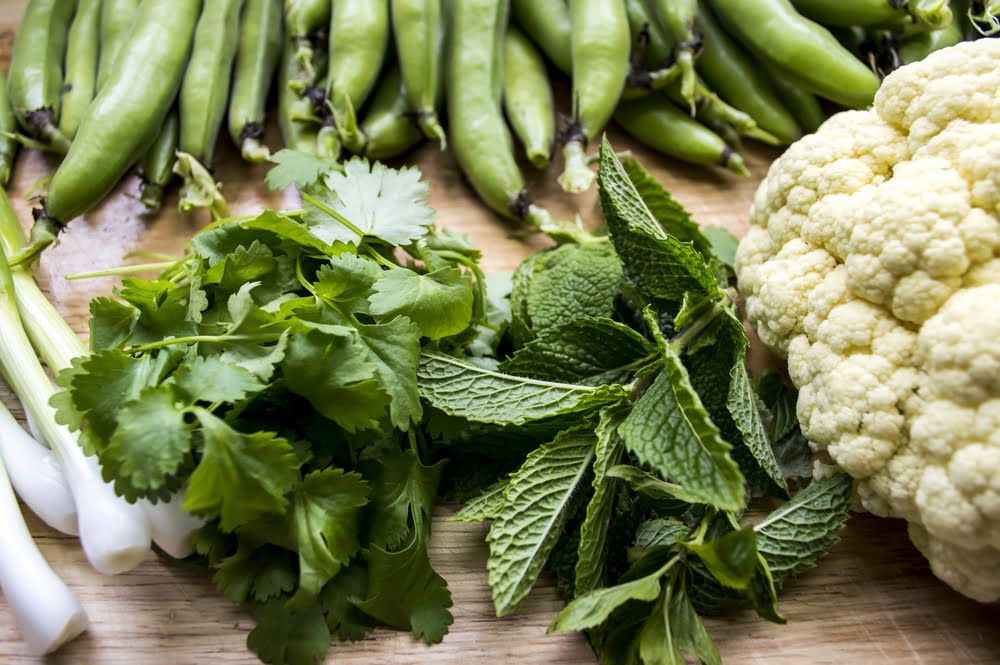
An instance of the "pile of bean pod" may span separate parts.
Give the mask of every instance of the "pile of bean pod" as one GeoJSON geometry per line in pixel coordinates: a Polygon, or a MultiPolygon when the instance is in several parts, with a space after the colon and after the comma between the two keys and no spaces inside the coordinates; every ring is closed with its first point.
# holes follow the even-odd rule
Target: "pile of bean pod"
{"type": "Polygon", "coordinates": [[[999,31],[1000,1],[921,0],[419,0],[30,0],[15,40],[6,99],[0,99],[0,182],[7,183],[17,142],[66,155],[51,180],[28,247],[12,262],[26,261],[51,242],[63,226],[98,203],[135,164],[141,165],[143,202],[155,211],[176,174],[182,177],[180,208],[208,207],[221,216],[226,207],[210,171],[222,123],[247,161],[265,161],[271,154],[263,142],[266,108],[275,86],[278,119],[286,146],[330,160],[352,153],[379,160],[400,156],[427,138],[450,148],[474,189],[489,207],[505,216],[552,229],[552,217],[530,200],[518,162],[512,131],[531,166],[545,169],[559,146],[565,162],[558,182],[571,193],[588,189],[594,179],[586,149],[612,118],[638,140],[677,159],[747,173],[738,151],[743,137],[781,145],[817,128],[831,106],[863,107],[871,103],[882,73],[956,41],[999,31]],[[568,119],[557,124],[552,77],[569,77],[572,105],[568,119]]]}

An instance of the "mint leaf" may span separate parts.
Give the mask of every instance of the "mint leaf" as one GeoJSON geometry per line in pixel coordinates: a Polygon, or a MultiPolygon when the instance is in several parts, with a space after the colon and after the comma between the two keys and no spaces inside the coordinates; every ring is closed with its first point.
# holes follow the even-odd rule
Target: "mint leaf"
{"type": "Polygon", "coordinates": [[[477,367],[461,360],[444,355],[425,353],[421,358],[418,374],[418,381],[421,395],[435,407],[453,416],[458,416],[474,422],[502,425],[517,425],[565,414],[585,412],[622,399],[626,392],[619,386],[602,386],[596,388],[578,385],[548,382],[512,376],[477,367]]]}
{"type": "Polygon", "coordinates": [[[722,510],[738,510],[744,506],[742,474],[729,456],[731,447],[720,438],[718,429],[712,422],[691,385],[687,371],[673,352],[668,347],[664,356],[664,368],[640,399],[619,430],[627,448],[635,454],[642,463],[649,465],[662,476],[680,484],[691,495],[722,510]]]}
{"type": "Polygon", "coordinates": [[[288,503],[285,495],[299,479],[299,462],[294,450],[287,441],[267,432],[241,434],[204,409],[197,409],[195,413],[202,426],[204,448],[201,461],[191,475],[183,505],[184,511],[209,518],[219,516],[222,530],[228,531],[263,516],[283,513],[288,503]]]}
{"type": "Polygon", "coordinates": [[[679,642],[679,635],[675,634],[670,614],[670,608],[668,601],[673,592],[672,585],[668,585],[657,600],[639,631],[637,648],[639,657],[644,665],[686,665],[686,660],[682,654],[679,642]]]}
{"type": "Polygon", "coordinates": [[[590,629],[604,623],[614,611],[630,601],[652,601],[657,599],[661,590],[661,577],[677,559],[673,559],[661,568],[648,575],[637,579],[594,591],[576,598],[565,607],[555,618],[549,627],[549,632],[590,629]]]}
{"type": "Polygon", "coordinates": [[[539,336],[518,349],[512,357],[500,364],[502,372],[550,381],[593,385],[626,383],[644,358],[655,352],[655,348],[644,338],[629,327],[606,318],[589,317],[572,320],[544,331],[539,336]]]}
{"type": "Polygon", "coordinates": [[[376,238],[392,245],[407,245],[425,235],[433,221],[434,211],[426,205],[428,184],[420,179],[420,170],[413,168],[392,169],[378,162],[370,164],[366,159],[355,157],[342,165],[343,172],[329,171],[324,178],[326,188],[314,188],[311,192],[321,203],[343,217],[365,234],[361,237],[347,226],[313,205],[306,203],[303,220],[313,235],[328,245],[339,243],[358,245],[366,237],[376,238]]]}
{"type": "Polygon", "coordinates": [[[449,521],[464,522],[481,522],[496,519],[502,512],[506,502],[504,496],[509,486],[509,478],[504,478],[484,490],[477,496],[465,502],[459,511],[448,519],[449,521]]]}
{"type": "Polygon", "coordinates": [[[345,473],[342,469],[326,469],[308,474],[292,494],[290,511],[291,529],[299,556],[299,586],[297,594],[290,602],[290,607],[300,607],[316,596],[327,582],[337,574],[360,548],[359,535],[361,508],[367,504],[370,491],[368,485],[357,473],[345,473]]]}
{"type": "Polygon", "coordinates": [[[317,665],[324,657],[329,648],[331,637],[321,610],[317,605],[311,605],[297,612],[289,611],[282,600],[276,599],[263,604],[254,604],[253,609],[256,625],[247,638],[247,646],[265,663],[272,665],[317,665]]]}
{"type": "Polygon", "coordinates": [[[838,474],[814,482],[798,493],[788,503],[774,511],[754,527],[757,535],[757,547],[778,584],[814,566],[838,539],[839,532],[849,515],[853,486],[851,478],[845,474],[838,474]]]}
{"type": "Polygon", "coordinates": [[[703,257],[693,246],[667,234],[643,199],[605,137],[600,150],[600,166],[598,180],[601,207],[608,224],[614,246],[622,262],[627,280],[648,300],[678,302],[688,292],[710,294],[718,290],[716,278],[703,257]]]}
{"type": "Polygon", "coordinates": [[[735,257],[739,241],[733,234],[726,229],[715,226],[706,226],[700,230],[710,245],[710,251],[711,255],[729,269],[734,270],[735,257]]]}
{"type": "Polygon", "coordinates": [[[216,402],[235,402],[243,399],[249,394],[261,391],[265,387],[255,375],[242,367],[228,363],[217,356],[200,357],[192,355],[174,372],[173,379],[180,390],[193,401],[216,402]]]}
{"type": "Polygon", "coordinates": [[[730,588],[745,589],[749,584],[754,574],[758,560],[755,531],[749,527],[728,533],[717,539],[702,543],[685,543],[686,549],[698,556],[708,571],[718,582],[730,588]]]}
{"type": "MultiPolygon", "coordinates": [[[[634,543],[634,549],[639,551],[659,547],[668,547],[678,544],[689,537],[691,528],[683,522],[676,518],[655,518],[644,521],[637,530],[634,543]]],[[[630,560],[633,558],[630,551],[630,560]]]]}
{"type": "Polygon", "coordinates": [[[265,183],[269,190],[283,190],[292,185],[299,189],[305,188],[317,182],[322,175],[330,171],[335,171],[341,168],[337,162],[321,159],[303,152],[285,148],[272,155],[270,161],[276,165],[265,174],[265,183]]]}
{"type": "Polygon", "coordinates": [[[429,644],[435,644],[442,640],[454,618],[447,608],[452,607],[452,597],[444,579],[434,571],[428,560],[425,539],[421,534],[415,534],[406,548],[396,552],[389,552],[377,546],[372,547],[368,556],[369,568],[369,597],[355,603],[359,608],[376,619],[392,627],[411,630],[415,636],[429,644]]]}
{"type": "Polygon", "coordinates": [[[597,438],[588,426],[564,431],[529,455],[519,470],[512,475],[505,496],[504,508],[493,522],[488,537],[490,552],[487,567],[495,608],[498,616],[510,614],[529,593],[559,536],[575,504],[575,499],[591,472],[597,438]]]}
{"type": "Polygon", "coordinates": [[[282,363],[283,373],[289,388],[294,392],[305,397],[318,412],[335,422],[349,432],[377,427],[385,413],[388,397],[377,378],[377,367],[368,359],[366,349],[349,328],[329,326],[322,330],[312,330],[291,337],[282,363]]]}
{"type": "Polygon", "coordinates": [[[765,431],[758,407],[756,395],[752,389],[745,365],[741,360],[731,369],[727,406],[735,424],[741,435],[743,443],[749,451],[758,468],[765,474],[770,482],[779,489],[778,496],[787,496],[788,488],[765,431]]]}
{"type": "Polygon", "coordinates": [[[175,475],[189,454],[192,443],[191,431],[185,421],[183,406],[169,385],[145,389],[134,399],[122,404],[116,414],[117,426],[107,446],[99,455],[107,480],[113,480],[118,493],[133,500],[145,496],[157,496],[157,491],[166,485],[169,478],[175,475]]]}
{"type": "Polygon", "coordinates": [[[378,317],[406,316],[420,328],[422,335],[434,340],[457,334],[469,327],[472,318],[473,290],[471,279],[456,268],[444,268],[422,275],[405,268],[389,270],[374,286],[374,292],[370,297],[370,313],[378,317]]]}
{"type": "Polygon", "coordinates": [[[90,310],[91,318],[89,324],[91,350],[96,352],[106,349],[120,347],[130,338],[140,313],[135,308],[106,297],[99,297],[92,300],[90,304],[90,310]]]}
{"type": "Polygon", "coordinates": [[[616,465],[607,470],[607,476],[614,478],[621,479],[634,491],[656,501],[659,509],[668,511],[683,510],[691,504],[698,504],[703,502],[699,497],[686,491],[683,486],[664,481],[638,468],[627,465],[616,465]]]}
{"type": "Polygon", "coordinates": [[[631,157],[626,157],[621,160],[622,167],[645,206],[662,231],[682,242],[689,243],[706,259],[712,255],[710,241],[682,205],[675,200],[667,190],[640,165],[638,161],[631,157]]]}
{"type": "Polygon", "coordinates": [[[683,584],[677,584],[672,591],[667,609],[671,632],[680,650],[696,658],[698,662],[704,665],[722,665],[722,661],[716,648],[690,600],[683,584]]]}
{"type": "Polygon", "coordinates": [[[579,596],[605,585],[607,554],[608,529],[612,518],[617,489],[613,478],[608,475],[608,470],[620,460],[624,446],[616,430],[624,417],[624,409],[609,408],[602,411],[595,433],[597,441],[594,456],[592,485],[594,492],[587,506],[585,517],[581,525],[575,570],[575,595],[579,596]]]}
{"type": "Polygon", "coordinates": [[[613,302],[621,276],[621,265],[609,243],[604,242],[585,245],[565,245],[541,254],[535,266],[527,292],[527,313],[531,329],[537,334],[571,320],[586,317],[609,318],[613,311],[613,302]]]}

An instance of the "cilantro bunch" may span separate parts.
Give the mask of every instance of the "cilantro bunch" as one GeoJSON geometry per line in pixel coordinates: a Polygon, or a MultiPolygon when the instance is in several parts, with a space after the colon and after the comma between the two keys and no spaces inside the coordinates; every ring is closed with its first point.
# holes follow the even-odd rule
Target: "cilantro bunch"
{"type": "Polygon", "coordinates": [[[275,186],[296,183],[306,203],[303,210],[221,220],[193,236],[190,253],[153,280],[126,278],[113,298],[98,298],[91,303],[91,353],[59,375],[58,419],[81,433],[81,443],[99,458],[105,476],[125,498],[162,501],[181,493],[185,510],[205,520],[194,542],[213,570],[215,583],[230,600],[251,607],[257,622],[247,642],[264,662],[299,665],[321,661],[333,637],[360,640],[377,622],[408,631],[428,643],[440,642],[452,621],[450,592],[427,558],[432,512],[445,464],[429,462],[416,374],[422,351],[471,354],[490,349],[495,334],[476,251],[464,238],[432,226],[433,212],[426,204],[427,186],[415,169],[395,170],[356,159],[339,166],[285,151],[268,179],[275,186]]]}
{"type": "Polygon", "coordinates": [[[688,656],[708,665],[720,658],[698,615],[751,606],[765,619],[782,622],[776,598],[783,581],[812,565],[829,549],[847,516],[853,485],[845,475],[833,475],[791,495],[791,487],[811,474],[810,453],[794,418],[794,393],[772,374],[750,378],[745,365],[748,343],[730,284],[734,239],[717,228],[703,233],[683,209],[633,159],[619,160],[605,139],[600,151],[600,199],[609,234],[540,253],[523,262],[513,277],[508,328],[498,362],[425,348],[418,367],[419,391],[430,407],[428,423],[438,454],[483,460],[477,466],[492,468],[496,480],[464,505],[456,520],[490,521],[488,577],[498,615],[510,614],[529,593],[544,565],[552,568],[569,603],[552,623],[551,630],[586,630],[602,663],[683,664],[688,656]],[[757,499],[789,501],[755,524],[745,516],[750,502],[757,499]]]}

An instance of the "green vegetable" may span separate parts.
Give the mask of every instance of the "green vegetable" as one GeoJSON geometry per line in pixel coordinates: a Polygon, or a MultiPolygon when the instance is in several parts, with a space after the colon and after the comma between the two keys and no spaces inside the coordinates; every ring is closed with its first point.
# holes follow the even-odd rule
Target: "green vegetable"
{"type": "Polygon", "coordinates": [[[76,0],[31,0],[26,7],[15,37],[8,75],[8,92],[13,110],[19,125],[31,137],[37,139],[41,148],[65,154],[70,146],[69,139],[58,129],[63,83],[63,61],[72,17],[76,7],[76,0]]]}
{"type": "Polygon", "coordinates": [[[788,476],[797,478],[803,463],[794,414],[794,396],[772,376],[752,383],[745,366],[748,342],[729,293],[735,239],[719,229],[704,234],[677,202],[632,159],[619,160],[605,140],[600,152],[599,193],[609,236],[542,252],[522,262],[513,278],[509,338],[514,351],[497,366],[471,358],[424,352],[418,372],[419,391],[444,430],[442,445],[478,453],[481,465],[492,462],[496,471],[454,519],[491,522],[487,568],[497,615],[510,615],[527,596],[545,565],[551,568],[570,602],[552,623],[552,630],[586,630],[601,662],[685,662],[685,654],[703,663],[719,663],[718,654],[698,615],[732,607],[752,607],[769,620],[782,622],[775,598],[782,581],[812,564],[828,550],[847,514],[853,483],[842,474],[810,486],[755,526],[742,522],[744,508],[759,496],[788,499],[788,476]],[[503,443],[517,437],[536,446],[513,470],[503,443]]]}
{"type": "Polygon", "coordinates": [[[175,175],[173,169],[175,161],[175,154],[178,147],[180,131],[180,120],[175,108],[168,115],[156,140],[146,153],[142,165],[142,179],[140,199],[148,211],[157,212],[161,207],[165,189],[175,175]]]}
{"type": "Polygon", "coordinates": [[[95,95],[98,61],[101,9],[102,5],[101,0],[79,0],[76,12],[68,33],[65,58],[65,74],[59,122],[59,130],[70,141],[74,138],[87,108],[95,95]]]}
{"type": "Polygon", "coordinates": [[[141,0],[102,0],[101,7],[100,42],[98,68],[97,91],[104,87],[109,79],[114,68],[116,59],[132,28],[141,0]]]}
{"type": "Polygon", "coordinates": [[[514,27],[509,27],[504,39],[504,70],[503,103],[507,117],[515,133],[523,144],[529,161],[537,168],[545,168],[550,160],[555,134],[555,112],[553,95],[544,64],[540,55],[526,37],[514,27]]]}
{"type": "Polygon", "coordinates": [[[181,81],[201,4],[199,0],[169,1],[148,0],[141,5],[134,25],[110,78],[89,107],[80,129],[66,157],[52,177],[42,213],[36,219],[28,246],[11,258],[12,265],[31,259],[53,242],[61,228],[101,200],[154,141],[163,124],[181,81]],[[171,30],[165,34],[163,28],[170,24],[171,30]]]}
{"type": "Polygon", "coordinates": [[[295,43],[287,34],[279,67],[277,87],[278,101],[278,121],[286,148],[297,153],[315,155],[317,151],[316,139],[319,127],[309,122],[298,121],[293,118],[295,109],[300,100],[291,88],[290,84],[298,71],[298,65],[295,59],[295,43]]]}
{"type": "Polygon", "coordinates": [[[572,21],[572,117],[569,126],[563,130],[565,167],[558,180],[561,187],[567,192],[581,192],[590,188],[595,175],[587,166],[585,151],[587,144],[600,133],[613,114],[623,91],[629,67],[629,25],[623,0],[570,0],[569,4],[572,21]]]}
{"type": "Polygon", "coordinates": [[[402,155],[420,143],[424,135],[413,119],[409,99],[397,65],[392,65],[385,72],[374,93],[372,101],[361,124],[361,133],[366,141],[363,153],[365,157],[375,160],[385,160],[402,155]]]}
{"type": "Polygon", "coordinates": [[[938,30],[948,26],[952,21],[952,13],[947,0],[792,0],[795,9],[811,19],[827,25],[844,27],[859,26],[878,28],[907,29],[938,30]]]}
{"type": "Polygon", "coordinates": [[[567,74],[571,74],[572,64],[571,46],[572,38],[572,21],[569,9],[565,0],[511,0],[511,9],[513,17],[519,27],[524,30],[559,70],[567,74]]]}
{"type": "Polygon", "coordinates": [[[426,137],[439,141],[443,150],[446,145],[446,136],[437,116],[442,96],[444,77],[441,60],[444,44],[444,18],[440,0],[391,0],[391,15],[393,34],[399,56],[399,67],[404,83],[405,95],[421,129],[426,137]]]}
{"type": "MultiPolygon", "coordinates": [[[[94,300],[90,325],[94,354],[77,360],[57,379],[66,391],[57,401],[59,419],[79,430],[121,496],[166,501],[184,487],[183,508],[207,521],[194,540],[225,596],[251,607],[258,622],[247,642],[265,662],[297,664],[320,661],[333,636],[359,640],[378,622],[409,631],[429,644],[441,641],[451,621],[451,592],[427,560],[431,515],[445,466],[431,451],[417,380],[441,357],[447,364],[471,342],[478,326],[490,326],[477,258],[463,238],[432,228],[426,185],[413,170],[397,171],[357,158],[341,166],[282,150],[269,180],[273,186],[299,185],[306,210],[222,219],[193,236],[191,251],[154,280],[126,278],[112,297],[94,300]]],[[[535,408],[572,414],[576,402],[605,403],[621,391],[606,387],[571,391],[558,406],[543,387],[535,408]]],[[[459,371],[475,376],[478,368],[462,364],[459,371]]]]}
{"type": "Polygon", "coordinates": [[[864,108],[871,104],[879,84],[878,78],[862,63],[842,47],[828,30],[797,13],[789,0],[763,0],[749,4],[738,0],[710,0],[709,4],[727,31],[736,37],[755,55],[781,69],[809,90],[835,102],[849,107],[864,108]]]}
{"type": "Polygon", "coordinates": [[[272,81],[281,53],[283,34],[282,7],[281,0],[246,0],[240,21],[239,42],[234,65],[233,80],[228,113],[228,128],[231,139],[240,149],[244,159],[251,162],[266,161],[270,155],[268,148],[260,142],[264,135],[265,110],[272,81]]]}
{"type": "Polygon", "coordinates": [[[696,56],[702,47],[703,43],[700,26],[696,29],[696,15],[698,11],[698,0],[644,0],[649,14],[659,25],[661,31],[670,38],[672,46],[670,58],[679,70],[681,82],[680,88],[682,97],[694,108],[695,70],[694,65],[696,56]]]}
{"type": "Polygon", "coordinates": [[[11,177],[19,144],[15,139],[8,135],[14,133],[17,128],[17,122],[10,104],[7,92],[7,85],[6,78],[0,72],[0,187],[6,187],[11,177]]]}

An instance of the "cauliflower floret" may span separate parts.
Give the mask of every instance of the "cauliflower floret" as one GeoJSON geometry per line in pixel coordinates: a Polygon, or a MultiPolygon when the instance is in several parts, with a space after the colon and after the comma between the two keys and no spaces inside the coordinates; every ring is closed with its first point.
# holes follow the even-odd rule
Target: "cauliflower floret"
{"type": "Polygon", "coordinates": [[[751,212],[752,226],[737,253],[736,268],[750,319],[766,345],[787,356],[790,377],[799,390],[798,414],[803,431],[814,448],[857,479],[860,504],[873,513],[907,519],[913,540],[930,561],[936,574],[961,592],[983,601],[1000,600],[1000,441],[1000,41],[986,40],[941,50],[920,63],[900,69],[885,80],[872,110],[840,113],[777,159],[758,191],[751,212]]]}

